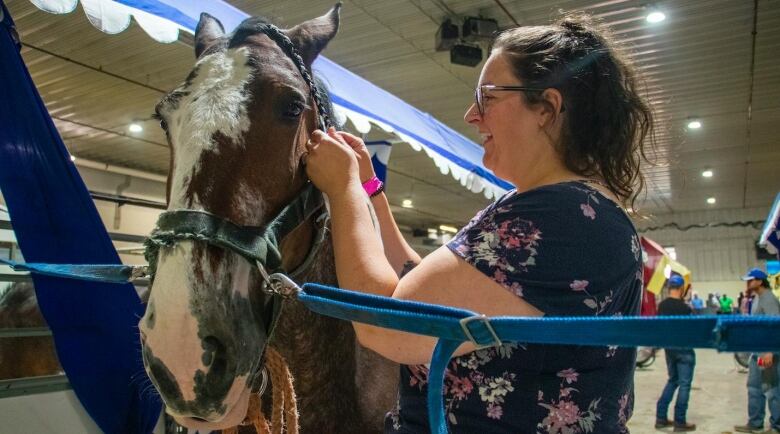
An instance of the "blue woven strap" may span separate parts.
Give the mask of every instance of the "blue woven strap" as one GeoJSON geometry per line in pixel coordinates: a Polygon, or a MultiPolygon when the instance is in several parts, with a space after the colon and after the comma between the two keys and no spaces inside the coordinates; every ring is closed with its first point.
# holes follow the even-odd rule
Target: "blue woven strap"
{"type": "Polygon", "coordinates": [[[9,266],[15,271],[23,271],[50,276],[56,277],[108,283],[127,283],[131,281],[134,276],[133,273],[137,268],[132,266],[107,264],[94,265],[78,264],[55,264],[33,263],[20,263],[10,260],[0,259],[0,264],[4,264],[9,266]]]}
{"type": "Polygon", "coordinates": [[[297,298],[309,309],[324,315],[439,338],[430,363],[428,394],[429,421],[431,433],[446,434],[447,430],[442,392],[445,369],[454,352],[462,342],[471,341],[480,346],[509,342],[603,346],[613,345],[629,347],[644,346],[668,348],[713,348],[723,351],[767,352],[780,350],[780,317],[705,316],[683,317],[551,317],[534,318],[502,317],[487,318],[465,310],[370,295],[314,284],[306,284],[297,298]]]}

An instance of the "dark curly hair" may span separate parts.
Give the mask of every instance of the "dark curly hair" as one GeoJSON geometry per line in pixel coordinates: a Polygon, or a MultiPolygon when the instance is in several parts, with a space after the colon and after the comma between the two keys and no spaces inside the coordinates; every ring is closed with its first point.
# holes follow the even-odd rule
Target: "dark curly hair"
{"type": "MultiPolygon", "coordinates": [[[[556,145],[566,167],[580,176],[600,176],[625,207],[633,206],[644,185],[644,178],[640,171],[640,161],[646,161],[645,144],[648,138],[653,142],[653,114],[649,105],[639,94],[637,87],[637,75],[630,63],[610,39],[609,32],[584,14],[566,16],[554,25],[521,27],[503,31],[493,40],[492,50],[499,50],[509,61],[516,75],[526,86],[544,89],[555,88],[562,94],[564,114],[560,141],[556,145]]],[[[550,104],[543,97],[541,91],[525,91],[524,95],[528,104],[550,104]]]]}

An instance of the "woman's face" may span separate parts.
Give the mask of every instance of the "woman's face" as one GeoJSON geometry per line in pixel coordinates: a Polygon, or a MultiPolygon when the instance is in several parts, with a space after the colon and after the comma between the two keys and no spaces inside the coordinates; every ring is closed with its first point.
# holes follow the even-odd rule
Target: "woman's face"
{"type": "MultiPolygon", "coordinates": [[[[546,150],[539,110],[527,105],[521,91],[488,91],[483,94],[484,113],[480,114],[475,102],[470,106],[464,117],[466,122],[475,126],[480,133],[484,149],[483,164],[498,177],[515,183],[515,179],[525,173],[550,150],[549,143],[546,150]]],[[[494,51],[488,59],[480,75],[478,86],[489,84],[501,86],[513,85],[518,86],[524,85],[513,73],[510,64],[500,51],[494,51]]]]}

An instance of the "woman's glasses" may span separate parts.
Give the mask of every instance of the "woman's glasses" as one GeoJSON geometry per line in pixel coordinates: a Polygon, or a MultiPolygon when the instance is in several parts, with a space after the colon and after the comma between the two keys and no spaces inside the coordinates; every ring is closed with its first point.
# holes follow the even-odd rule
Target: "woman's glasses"
{"type": "Polygon", "coordinates": [[[543,91],[546,89],[521,86],[511,86],[513,85],[506,86],[487,84],[478,86],[475,90],[475,97],[476,105],[481,116],[484,115],[484,93],[494,91],[543,91]]]}

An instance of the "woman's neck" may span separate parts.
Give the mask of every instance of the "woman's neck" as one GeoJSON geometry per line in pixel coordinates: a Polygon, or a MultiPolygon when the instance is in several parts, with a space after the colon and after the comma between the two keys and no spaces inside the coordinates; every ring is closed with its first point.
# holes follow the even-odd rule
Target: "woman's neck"
{"type": "Polygon", "coordinates": [[[554,184],[572,180],[583,179],[583,177],[559,165],[554,165],[551,167],[540,167],[525,174],[518,175],[515,179],[510,181],[515,187],[518,193],[528,191],[542,186],[554,184]]]}

